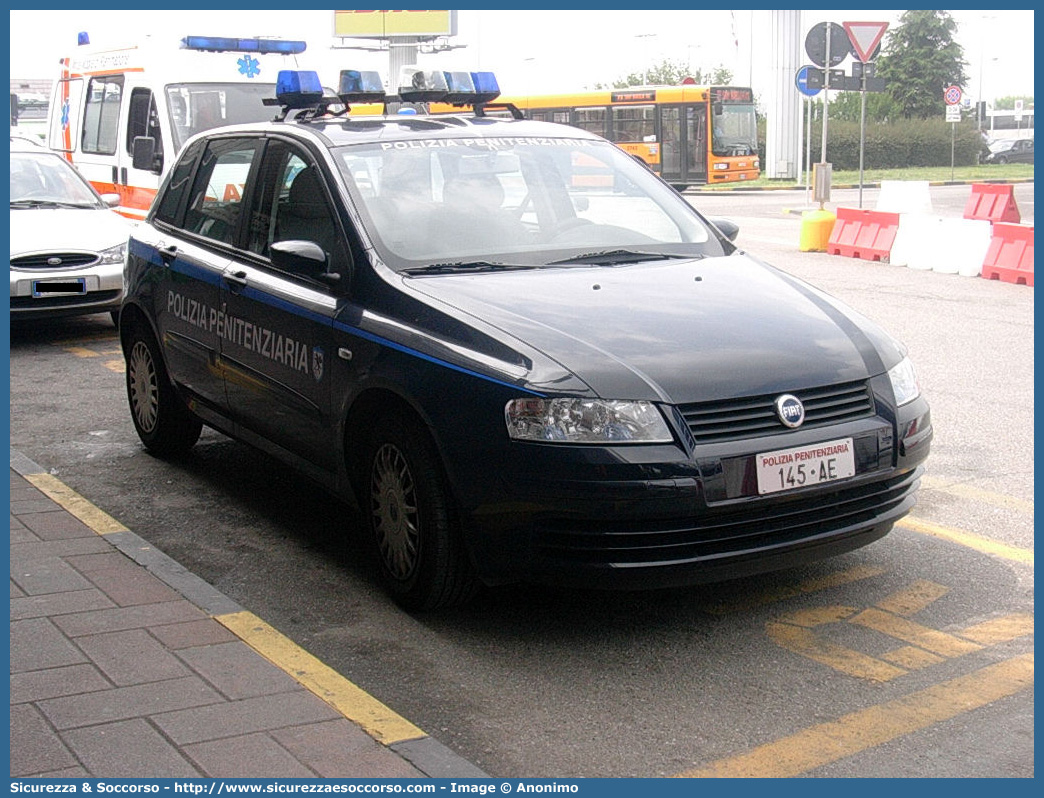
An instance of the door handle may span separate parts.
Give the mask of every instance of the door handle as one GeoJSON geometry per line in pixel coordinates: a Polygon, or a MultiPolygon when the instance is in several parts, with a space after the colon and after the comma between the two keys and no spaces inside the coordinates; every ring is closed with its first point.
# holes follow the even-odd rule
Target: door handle
{"type": "Polygon", "coordinates": [[[223,280],[230,286],[234,288],[239,288],[247,286],[247,276],[245,271],[238,271],[236,272],[223,274],[223,280]]]}
{"type": "Polygon", "coordinates": [[[159,254],[165,265],[169,265],[177,256],[177,245],[171,245],[166,247],[161,246],[158,249],[159,254]]]}

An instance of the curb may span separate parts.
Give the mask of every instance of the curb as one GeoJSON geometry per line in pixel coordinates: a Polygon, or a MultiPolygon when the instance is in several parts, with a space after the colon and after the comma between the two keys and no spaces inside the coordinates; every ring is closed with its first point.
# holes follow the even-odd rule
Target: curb
{"type": "Polygon", "coordinates": [[[65,510],[88,526],[122,553],[180,594],[214,620],[221,624],[260,656],[269,661],[364,731],[372,738],[431,778],[491,778],[486,773],[395,713],[380,702],[291,642],[241,606],[74,492],[29,458],[12,448],[10,452],[10,468],[51,498],[65,510]],[[245,634],[226,619],[231,616],[247,617],[254,628],[263,627],[279,637],[284,649],[290,649],[294,662],[307,661],[318,663],[317,669],[287,668],[285,658],[272,656],[258,645],[254,636],[245,634]],[[349,693],[355,698],[349,711],[336,697],[349,693]],[[328,672],[316,677],[319,668],[328,672]]]}

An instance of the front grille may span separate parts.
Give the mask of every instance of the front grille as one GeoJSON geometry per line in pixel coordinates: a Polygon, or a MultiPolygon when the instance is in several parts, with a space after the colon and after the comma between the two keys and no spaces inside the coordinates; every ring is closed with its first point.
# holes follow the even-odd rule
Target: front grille
{"type": "MultiPolygon", "coordinates": [[[[680,405],[680,410],[697,443],[730,440],[788,432],[776,414],[774,403],[778,394],[767,395],[721,401],[680,405]]],[[[867,381],[857,381],[818,388],[794,391],[805,407],[805,420],[801,428],[813,428],[871,416],[875,413],[873,399],[867,381]]]]}
{"type": "Polygon", "coordinates": [[[598,566],[667,564],[745,554],[822,537],[836,531],[840,535],[896,520],[911,508],[920,475],[919,469],[877,482],[781,499],[758,499],[677,523],[647,524],[636,530],[634,522],[591,522],[584,528],[572,519],[564,523],[545,522],[536,534],[537,551],[545,560],[598,566]]]}
{"type": "Polygon", "coordinates": [[[28,310],[40,310],[50,308],[56,308],[73,307],[81,305],[93,305],[117,300],[120,295],[120,290],[97,291],[65,296],[58,295],[38,298],[30,297],[10,297],[10,306],[11,311],[28,310]]]}
{"type": "Polygon", "coordinates": [[[11,266],[21,269],[35,270],[40,269],[56,270],[78,268],[94,264],[99,260],[97,253],[83,252],[56,252],[52,253],[40,253],[12,258],[10,262],[11,266]],[[55,258],[60,259],[60,264],[54,264],[47,262],[55,258]]]}

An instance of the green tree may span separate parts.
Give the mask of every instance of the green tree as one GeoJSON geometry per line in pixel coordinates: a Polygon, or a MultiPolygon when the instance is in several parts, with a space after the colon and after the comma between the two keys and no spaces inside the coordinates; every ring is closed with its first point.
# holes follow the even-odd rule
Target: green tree
{"type": "MultiPolygon", "coordinates": [[[[832,97],[829,104],[829,119],[834,120],[859,123],[861,115],[861,93],[854,91],[843,91],[832,97]]],[[[868,92],[866,96],[866,121],[871,122],[885,122],[896,116],[896,106],[890,95],[885,92],[868,92]]]]}
{"type": "Polygon", "coordinates": [[[707,71],[701,68],[691,69],[687,63],[665,59],[641,73],[631,73],[624,77],[618,78],[609,85],[599,83],[595,85],[596,89],[614,88],[619,89],[636,86],[649,85],[671,86],[680,85],[685,78],[691,78],[699,85],[729,85],[733,77],[732,71],[720,65],[707,71]]]}
{"type": "Polygon", "coordinates": [[[896,28],[888,31],[877,66],[877,75],[886,81],[886,91],[893,101],[896,113],[903,118],[926,118],[945,115],[944,89],[950,85],[967,85],[963,49],[953,38],[957,24],[947,12],[938,10],[910,10],[903,13],[896,28]]]}

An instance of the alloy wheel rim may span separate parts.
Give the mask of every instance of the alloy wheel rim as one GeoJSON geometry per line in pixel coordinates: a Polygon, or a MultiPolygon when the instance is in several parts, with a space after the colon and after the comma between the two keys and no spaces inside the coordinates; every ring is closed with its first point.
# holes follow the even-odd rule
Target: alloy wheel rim
{"type": "Polygon", "coordinates": [[[371,483],[371,507],[373,526],[380,555],[387,570],[397,581],[407,581],[417,567],[419,555],[419,515],[416,488],[408,462],[400,450],[393,445],[385,444],[380,448],[374,461],[371,483]]]}
{"type": "Polygon", "coordinates": [[[158,386],[156,370],[146,343],[139,341],[133,347],[128,366],[132,410],[139,425],[145,432],[150,433],[155,429],[158,415],[158,386]]]}

